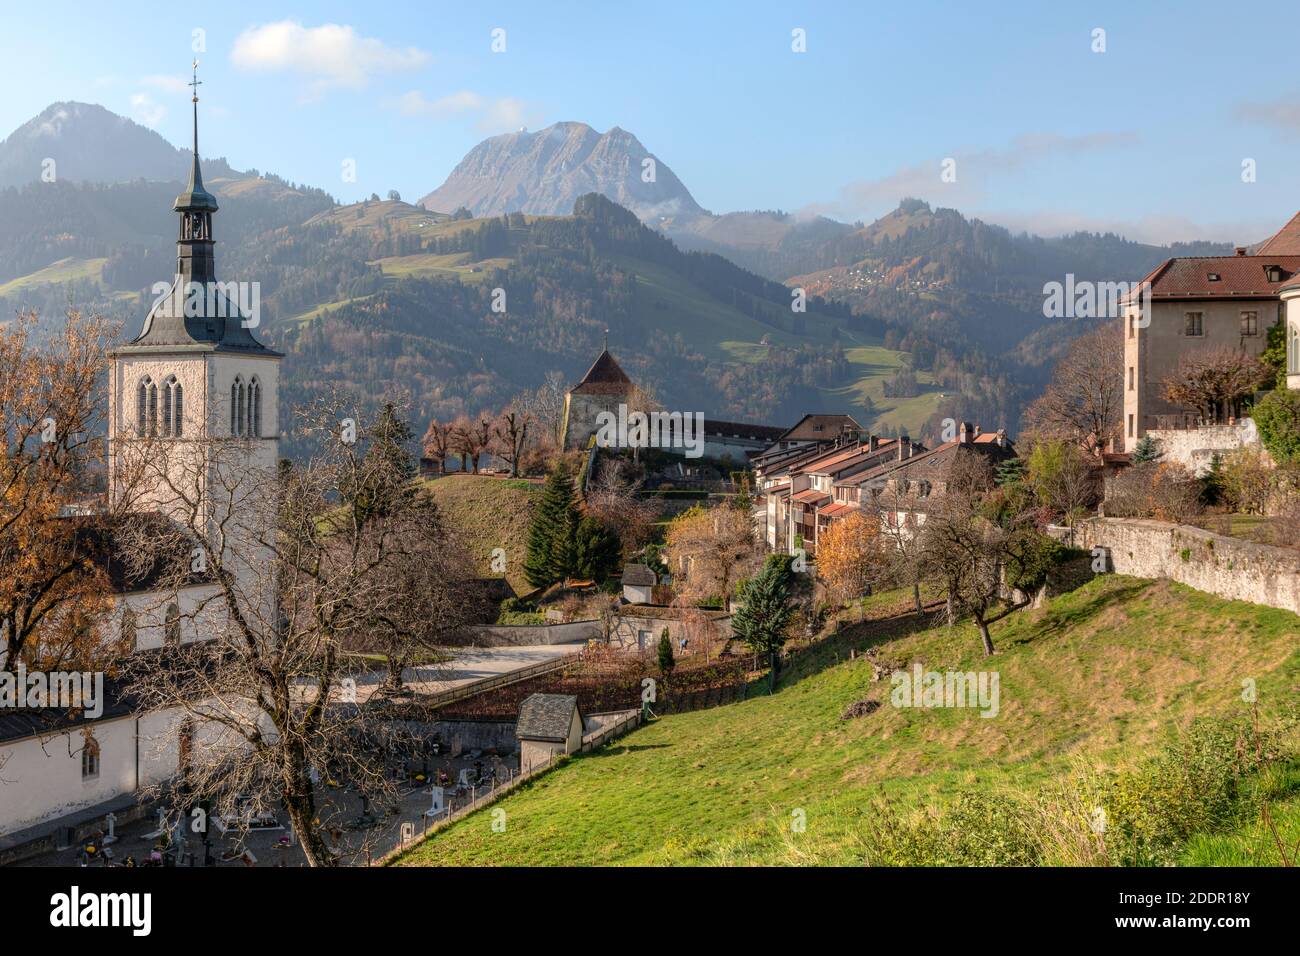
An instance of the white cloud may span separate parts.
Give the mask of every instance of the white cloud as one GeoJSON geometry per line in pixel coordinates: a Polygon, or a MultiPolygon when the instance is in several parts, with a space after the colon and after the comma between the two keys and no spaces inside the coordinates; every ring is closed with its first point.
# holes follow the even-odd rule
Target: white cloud
{"type": "Polygon", "coordinates": [[[130,103],[132,116],[136,121],[149,128],[155,128],[165,116],[167,111],[165,107],[157,103],[147,93],[135,93],[130,98],[130,103]]]}
{"type": "Polygon", "coordinates": [[[974,150],[957,150],[948,156],[902,168],[880,178],[848,183],[835,199],[813,204],[800,211],[803,215],[820,214],[852,218],[871,218],[891,209],[903,198],[914,197],[947,207],[966,208],[985,199],[988,180],[1015,172],[1052,157],[1123,147],[1138,142],[1137,134],[1130,132],[1103,132],[1075,136],[1039,132],[1020,135],[1003,147],[974,150]],[[948,159],[954,160],[955,181],[944,181],[942,174],[948,159]]]}
{"type": "Polygon", "coordinates": [[[418,91],[413,90],[387,101],[386,105],[406,116],[444,119],[454,116],[474,116],[476,128],[483,132],[494,133],[516,130],[522,126],[538,125],[542,113],[536,105],[514,97],[489,98],[472,91],[463,90],[431,100],[418,91]]]}
{"type": "Polygon", "coordinates": [[[236,38],[231,55],[232,61],[237,68],[251,71],[295,73],[309,80],[311,93],[318,94],[327,89],[338,87],[356,89],[364,87],[373,75],[417,68],[426,64],[430,59],[428,54],[414,47],[400,48],[391,47],[379,40],[358,35],[350,25],[328,24],[310,28],[297,21],[286,20],[247,29],[236,38]]]}

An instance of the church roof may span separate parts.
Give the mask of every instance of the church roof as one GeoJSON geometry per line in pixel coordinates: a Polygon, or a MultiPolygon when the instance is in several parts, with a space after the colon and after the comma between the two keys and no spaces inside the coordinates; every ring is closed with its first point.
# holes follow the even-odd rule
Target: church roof
{"type": "Polygon", "coordinates": [[[582,394],[625,394],[631,390],[633,383],[608,351],[604,350],[589,369],[580,382],[571,389],[571,393],[582,394]]]}
{"type": "Polygon", "coordinates": [[[103,571],[112,592],[117,594],[152,591],[176,584],[187,587],[212,582],[211,572],[194,572],[189,570],[192,548],[179,525],[161,513],[146,512],[115,519],[100,515],[59,518],[72,524],[77,553],[86,555],[86,560],[103,571]],[[151,545],[146,552],[142,552],[141,544],[151,545]],[[176,573],[178,568],[183,569],[183,576],[176,573]]]}
{"type": "Polygon", "coordinates": [[[223,285],[233,291],[235,284],[214,283],[210,291],[206,285],[199,285],[191,292],[182,276],[176,276],[167,292],[154,301],[139,337],[113,352],[150,350],[163,351],[229,351],[277,356],[283,354],[270,349],[254,338],[248,326],[253,320],[239,304],[228,297],[223,285]],[[194,303],[187,309],[187,301],[192,295],[194,303]]]}

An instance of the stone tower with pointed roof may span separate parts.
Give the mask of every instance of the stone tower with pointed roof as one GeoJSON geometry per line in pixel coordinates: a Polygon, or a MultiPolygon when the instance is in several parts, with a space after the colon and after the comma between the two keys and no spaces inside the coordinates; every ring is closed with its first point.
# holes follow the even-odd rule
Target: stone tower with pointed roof
{"type": "Polygon", "coordinates": [[[600,354],[584,376],[566,395],[562,444],[563,449],[585,449],[597,429],[597,416],[602,410],[617,415],[618,404],[628,402],[636,387],[606,348],[600,354]]]}
{"type": "Polygon", "coordinates": [[[178,215],[177,263],[174,279],[154,286],[154,300],[137,338],[109,352],[109,487],[114,497],[131,493],[135,510],[168,513],[185,524],[183,512],[197,497],[206,520],[219,520],[234,507],[233,481],[216,459],[235,463],[228,471],[250,475],[272,474],[278,462],[278,380],[282,355],[256,340],[259,298],[256,284],[216,281],[213,222],[218,200],[204,187],[198,150],[197,99],[195,94],[193,156],[187,185],[172,207],[178,215]]]}

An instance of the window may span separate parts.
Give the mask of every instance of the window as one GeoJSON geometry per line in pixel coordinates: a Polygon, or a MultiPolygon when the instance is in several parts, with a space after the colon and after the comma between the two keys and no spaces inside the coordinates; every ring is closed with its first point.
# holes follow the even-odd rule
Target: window
{"type": "Polygon", "coordinates": [[[124,610],[121,625],[121,639],[123,646],[133,651],[137,649],[138,633],[138,622],[136,612],[129,607],[124,610]]]}
{"type": "Polygon", "coordinates": [[[1300,331],[1295,323],[1288,323],[1287,369],[1289,374],[1300,374],[1300,331]]]}
{"type": "Polygon", "coordinates": [[[1185,335],[1198,337],[1203,335],[1203,313],[1199,312],[1187,312],[1185,315],[1185,335]]]}
{"type": "Polygon", "coordinates": [[[181,385],[174,375],[168,377],[163,386],[162,433],[165,437],[181,437],[183,429],[183,390],[181,385]]]}
{"type": "Polygon", "coordinates": [[[260,384],[257,378],[253,376],[249,385],[249,424],[248,433],[253,437],[261,437],[261,395],[260,384]]]}
{"type": "Polygon", "coordinates": [[[164,644],[167,647],[179,647],[181,639],[180,634],[180,612],[177,604],[173,603],[166,608],[164,644]]]}
{"type": "Polygon", "coordinates": [[[147,374],[140,381],[137,388],[137,437],[152,437],[157,434],[158,402],[158,390],[156,385],[147,374]]]}
{"type": "Polygon", "coordinates": [[[81,773],[83,781],[99,777],[100,751],[98,743],[91,737],[87,736],[84,743],[81,755],[82,761],[81,773]]]}
{"type": "Polygon", "coordinates": [[[1127,434],[1129,438],[1134,437],[1134,415],[1129,413],[1128,417],[1127,434]]]}
{"type": "Polygon", "coordinates": [[[247,424],[246,409],[247,393],[245,384],[240,376],[236,376],[231,388],[231,436],[241,436],[247,433],[247,424]]]}
{"type": "Polygon", "coordinates": [[[1240,334],[1244,336],[1254,336],[1258,334],[1258,311],[1242,311],[1240,314],[1240,334]]]}
{"type": "Polygon", "coordinates": [[[1130,366],[1128,370],[1129,374],[1128,379],[1128,388],[1130,392],[1135,390],[1135,366],[1130,366]]]}
{"type": "Polygon", "coordinates": [[[1137,315],[1130,315],[1129,320],[1129,338],[1135,338],[1137,323],[1137,315]]]}

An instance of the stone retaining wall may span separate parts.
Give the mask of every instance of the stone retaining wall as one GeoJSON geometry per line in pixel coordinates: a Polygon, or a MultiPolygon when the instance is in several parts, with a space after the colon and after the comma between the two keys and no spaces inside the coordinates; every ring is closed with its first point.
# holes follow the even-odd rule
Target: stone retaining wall
{"type": "Polygon", "coordinates": [[[1088,549],[1103,548],[1107,571],[1147,578],[1164,577],[1227,599],[1241,600],[1300,613],[1300,551],[1254,543],[1220,535],[1194,527],[1144,519],[1092,518],[1080,523],[1078,545],[1088,549]]]}

